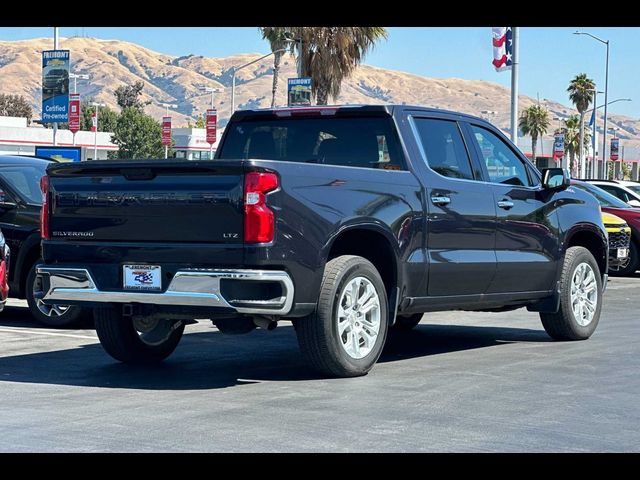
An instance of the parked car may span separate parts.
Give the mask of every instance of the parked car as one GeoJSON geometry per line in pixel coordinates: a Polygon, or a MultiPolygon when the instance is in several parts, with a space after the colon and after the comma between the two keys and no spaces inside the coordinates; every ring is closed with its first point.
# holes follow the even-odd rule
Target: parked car
{"type": "Polygon", "coordinates": [[[602,211],[602,217],[604,225],[608,234],[609,244],[609,272],[616,272],[622,268],[626,267],[630,263],[629,250],[631,235],[631,229],[623,219],[615,215],[602,211]]]}
{"type": "Polygon", "coordinates": [[[47,165],[55,162],[45,159],[26,156],[0,156],[0,226],[11,249],[13,259],[10,264],[8,275],[12,298],[27,299],[31,314],[39,321],[50,326],[59,326],[70,325],[79,319],[83,309],[60,304],[46,305],[40,300],[33,297],[33,291],[41,288],[35,284],[38,280],[35,273],[35,265],[40,262],[40,214],[42,202],[42,194],[40,188],[40,178],[45,174],[47,165]]]}
{"type": "Polygon", "coordinates": [[[10,264],[10,249],[6,242],[1,229],[0,232],[0,312],[3,310],[7,299],[9,290],[8,277],[8,271],[10,264]]]}
{"type": "Polygon", "coordinates": [[[614,180],[586,180],[587,182],[597,186],[626,203],[631,207],[640,208],[640,183],[630,181],[614,180]]]}
{"type": "Polygon", "coordinates": [[[590,183],[577,180],[572,180],[572,186],[592,194],[600,204],[602,211],[613,214],[625,220],[631,229],[631,238],[629,248],[629,262],[626,266],[618,268],[612,275],[625,276],[632,274],[640,268],[640,209],[631,207],[626,203],[595,185],[590,183]]]}
{"type": "Polygon", "coordinates": [[[396,105],[297,108],[235,111],[227,127],[213,161],[156,160],[100,161],[50,165],[43,180],[43,263],[37,268],[44,304],[63,303],[93,307],[96,330],[102,346],[113,358],[128,363],[159,362],[174,352],[187,323],[209,317],[222,333],[246,333],[257,326],[272,330],[278,320],[292,320],[303,356],[325,375],[346,377],[367,374],[380,356],[390,325],[411,329],[425,312],[444,310],[504,311],[524,307],[539,313],[545,330],[556,340],[587,340],[598,324],[607,274],[608,242],[597,201],[584,191],[567,192],[570,182],[567,170],[550,169],[540,172],[497,128],[482,119],[458,113],[419,107],[396,105]]]}

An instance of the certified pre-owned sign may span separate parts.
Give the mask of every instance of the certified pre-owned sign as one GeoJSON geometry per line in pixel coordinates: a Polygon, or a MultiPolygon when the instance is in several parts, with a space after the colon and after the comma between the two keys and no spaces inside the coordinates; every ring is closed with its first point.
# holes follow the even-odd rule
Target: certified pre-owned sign
{"type": "Polygon", "coordinates": [[[69,90],[69,50],[50,50],[42,52],[42,121],[45,123],[64,123],[68,122],[69,90]]]}

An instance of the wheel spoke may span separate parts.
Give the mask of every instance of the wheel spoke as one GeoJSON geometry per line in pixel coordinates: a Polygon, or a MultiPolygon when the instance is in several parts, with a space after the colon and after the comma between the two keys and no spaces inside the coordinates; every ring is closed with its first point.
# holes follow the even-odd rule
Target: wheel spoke
{"type": "Polygon", "coordinates": [[[343,321],[338,323],[338,332],[341,337],[343,333],[344,333],[345,329],[350,326],[350,322],[346,319],[343,321]]]}
{"type": "Polygon", "coordinates": [[[378,302],[377,298],[371,298],[366,304],[361,306],[359,310],[363,315],[365,315],[375,308],[378,308],[378,302]]]}
{"type": "Polygon", "coordinates": [[[360,347],[358,334],[354,331],[351,332],[353,351],[355,356],[358,357],[360,356],[360,347]]]}
{"type": "Polygon", "coordinates": [[[359,305],[363,305],[373,296],[375,292],[373,288],[370,284],[367,284],[364,291],[362,296],[358,299],[358,303],[359,305]]]}

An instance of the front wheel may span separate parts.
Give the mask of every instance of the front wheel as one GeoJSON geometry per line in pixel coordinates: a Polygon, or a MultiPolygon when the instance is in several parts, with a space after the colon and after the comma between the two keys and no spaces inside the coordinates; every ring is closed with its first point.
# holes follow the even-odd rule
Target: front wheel
{"type": "Polygon", "coordinates": [[[36,292],[41,293],[42,289],[42,284],[41,279],[36,276],[36,265],[42,261],[36,261],[32,266],[29,272],[26,280],[25,291],[26,298],[31,315],[41,323],[53,327],[63,327],[72,325],[80,321],[85,310],[82,307],[56,304],[54,305],[47,305],[40,299],[35,297],[36,292]]]}
{"type": "Polygon", "coordinates": [[[595,330],[599,321],[602,305],[602,282],[599,268],[592,254],[585,247],[570,247],[565,254],[560,282],[560,307],[557,313],[540,313],[541,321],[546,332],[553,338],[557,340],[584,340],[589,338],[595,330]]]}
{"type": "Polygon", "coordinates": [[[329,261],[325,268],[316,310],[314,314],[297,320],[296,332],[300,348],[305,358],[315,369],[328,376],[341,377],[351,377],[364,375],[369,372],[380,356],[386,339],[388,324],[388,304],[384,285],[375,265],[360,256],[344,255],[329,261]]]}
{"type": "Polygon", "coordinates": [[[146,364],[157,363],[168,357],[176,348],[184,332],[184,322],[153,318],[135,320],[130,317],[124,317],[114,308],[94,308],[94,317],[96,332],[101,344],[107,353],[117,360],[130,364],[146,364]]]}

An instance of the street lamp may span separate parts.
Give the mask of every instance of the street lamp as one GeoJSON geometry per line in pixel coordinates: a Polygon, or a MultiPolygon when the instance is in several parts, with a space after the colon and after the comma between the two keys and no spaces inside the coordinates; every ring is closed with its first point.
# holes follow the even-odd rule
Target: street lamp
{"type": "Polygon", "coordinates": [[[231,108],[230,115],[233,115],[235,108],[235,80],[237,71],[249,66],[257,62],[274,54],[282,52],[285,52],[289,49],[283,48],[271,52],[256,59],[252,61],[238,67],[232,67],[232,77],[231,100],[231,108]]]}
{"type": "MultiPolygon", "coordinates": [[[[592,130],[592,158],[589,175],[590,178],[595,178],[596,174],[595,167],[597,162],[596,155],[596,151],[597,147],[596,142],[596,132],[597,118],[595,113],[592,115],[594,116],[592,130]]],[[[592,89],[588,89],[587,91],[593,92],[593,106],[597,105],[597,94],[605,92],[597,90],[597,88],[592,89]]],[[[586,161],[583,161],[581,167],[581,178],[585,178],[586,170],[585,166],[586,161]]],[[[583,148],[582,144],[580,148],[583,148]]]]}
{"type": "Polygon", "coordinates": [[[72,78],[74,81],[74,85],[73,94],[77,93],[77,80],[78,78],[82,79],[87,80],[90,78],[88,74],[81,74],[69,73],[69,78],[72,78]]]}
{"type": "MultiPolygon", "coordinates": [[[[166,108],[166,112],[165,116],[169,117],[169,108],[178,108],[178,104],[159,103],[159,105],[166,108]]],[[[168,145],[165,145],[165,159],[169,158],[168,157],[168,145]]]]}
{"type": "MultiPolygon", "coordinates": [[[[595,109],[596,111],[604,106],[623,101],[632,101],[632,98],[620,98],[615,100],[614,100],[605,104],[600,105],[593,108],[585,111],[585,114],[595,109]]],[[[595,164],[595,157],[596,143],[595,139],[596,135],[596,131],[597,115],[594,115],[594,121],[593,130],[592,137],[593,135],[592,141],[594,153],[594,159],[593,163],[595,164]]],[[[592,179],[596,176],[595,166],[592,170],[592,179]]],[[[604,169],[602,177],[606,178],[608,172],[604,169]]],[[[594,94],[594,105],[596,105],[596,97],[594,94]]],[[[602,93],[600,90],[596,93],[602,93]]]]}
{"type": "MultiPolygon", "coordinates": [[[[214,92],[221,92],[222,90],[218,88],[208,87],[204,86],[200,86],[198,90],[205,92],[210,92],[211,94],[211,100],[210,109],[212,109],[213,111],[214,105],[214,92]]],[[[214,144],[210,143],[209,157],[210,161],[213,157],[213,145],[214,144]]],[[[205,111],[205,122],[207,122],[206,113],[205,111]]]]}
{"type": "Polygon", "coordinates": [[[606,60],[605,83],[605,90],[604,119],[603,142],[603,148],[602,152],[603,162],[603,178],[607,176],[606,140],[607,132],[607,116],[608,94],[608,84],[609,62],[609,40],[604,40],[594,35],[587,32],[576,31],[573,35],[586,35],[606,45],[606,60]]]}
{"type": "Polygon", "coordinates": [[[98,117],[99,107],[106,107],[106,104],[102,103],[95,102],[91,102],[92,106],[96,107],[95,116],[96,122],[95,120],[94,143],[94,160],[97,160],[97,143],[98,121],[98,117]]]}

